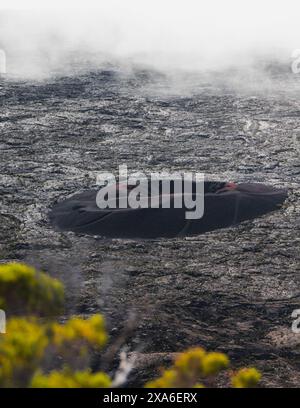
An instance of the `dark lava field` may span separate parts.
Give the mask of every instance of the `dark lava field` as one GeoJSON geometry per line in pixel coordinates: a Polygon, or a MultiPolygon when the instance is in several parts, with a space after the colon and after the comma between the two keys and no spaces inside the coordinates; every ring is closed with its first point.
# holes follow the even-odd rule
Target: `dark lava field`
{"type": "Polygon", "coordinates": [[[127,351],[139,353],[136,366],[129,377],[128,384],[139,386],[156,375],[158,369],[174,353],[196,345],[228,353],[234,368],[252,364],[263,372],[262,386],[300,386],[300,335],[292,332],[292,311],[300,308],[299,266],[300,262],[299,182],[300,178],[300,75],[292,74],[289,68],[266,65],[253,70],[204,73],[179,72],[168,75],[147,69],[110,66],[97,70],[56,76],[42,81],[20,80],[8,77],[0,79],[0,153],[0,189],[1,193],[0,216],[0,262],[20,261],[29,263],[64,281],[67,294],[67,315],[78,314],[85,316],[99,312],[105,315],[112,342],[122,334],[127,351]],[[282,209],[236,227],[216,231],[193,237],[145,241],[139,240],[109,240],[102,238],[55,231],[48,221],[48,211],[57,201],[94,186],[98,172],[107,171],[117,172],[119,164],[127,164],[129,169],[147,172],[163,170],[205,172],[207,179],[242,182],[254,181],[289,189],[289,196],[282,209]]]}

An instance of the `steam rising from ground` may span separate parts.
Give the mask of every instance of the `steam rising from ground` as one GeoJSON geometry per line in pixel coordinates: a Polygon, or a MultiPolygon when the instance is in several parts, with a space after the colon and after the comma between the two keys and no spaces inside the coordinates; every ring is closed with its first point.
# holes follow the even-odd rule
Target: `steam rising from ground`
{"type": "Polygon", "coordinates": [[[7,73],[20,77],[28,76],[36,79],[63,70],[71,69],[75,61],[82,63],[87,60],[89,69],[99,67],[104,63],[109,62],[127,65],[137,63],[162,70],[221,70],[232,66],[236,67],[247,66],[256,58],[280,58],[288,62],[293,50],[300,47],[300,40],[298,18],[300,7],[299,1],[289,0],[285,1],[233,0],[220,1],[214,0],[148,0],[98,0],[97,9],[91,8],[80,9],[74,8],[19,10],[0,10],[0,46],[7,54],[7,73]]]}

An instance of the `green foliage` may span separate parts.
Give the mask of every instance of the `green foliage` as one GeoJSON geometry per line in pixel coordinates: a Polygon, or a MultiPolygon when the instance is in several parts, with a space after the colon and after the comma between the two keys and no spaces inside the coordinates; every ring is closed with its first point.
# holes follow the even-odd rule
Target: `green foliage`
{"type": "Polygon", "coordinates": [[[27,386],[31,377],[38,366],[44,354],[45,349],[48,345],[49,341],[45,333],[44,327],[38,324],[34,319],[28,320],[21,318],[13,318],[8,320],[6,334],[0,336],[0,387],[18,387],[27,386]]]}
{"type": "Polygon", "coordinates": [[[63,325],[57,323],[53,323],[50,330],[52,339],[54,344],[59,347],[70,347],[73,343],[79,342],[86,341],[89,345],[101,347],[105,345],[107,341],[107,335],[105,329],[105,325],[103,317],[100,315],[95,315],[86,320],[80,318],[74,317],[68,321],[63,325]]]}
{"type": "Polygon", "coordinates": [[[109,386],[110,378],[104,373],[91,373],[89,369],[77,370],[77,365],[82,366],[89,365],[90,352],[95,349],[99,350],[103,348],[107,341],[107,336],[104,319],[101,315],[95,315],[86,320],[75,316],[63,324],[48,320],[42,319],[41,316],[52,316],[62,312],[64,300],[64,289],[62,284],[57,280],[24,264],[12,263],[0,266],[0,307],[16,317],[8,318],[5,335],[0,335],[0,387],[34,387],[47,386],[52,387],[53,385],[86,387],[91,386],[109,386]],[[50,361],[54,361],[63,369],[46,373],[50,361]],[[25,317],[18,317],[21,313],[25,317]]]}
{"type": "MultiPolygon", "coordinates": [[[[90,367],[90,359],[92,350],[100,350],[106,345],[108,336],[106,332],[104,318],[100,315],[95,315],[87,319],[73,317],[62,324],[50,319],[46,320],[45,316],[58,315],[62,310],[64,299],[64,288],[60,282],[24,264],[11,263],[4,265],[0,265],[0,308],[8,311],[10,316],[16,316],[8,319],[5,334],[0,335],[0,387],[28,387],[57,388],[62,387],[75,388],[79,387],[90,388],[110,387],[112,382],[109,376],[103,372],[91,372],[90,367]]],[[[146,383],[145,387],[168,388],[193,387],[198,388],[204,387],[203,381],[207,382],[214,378],[221,370],[226,370],[229,366],[229,359],[225,354],[216,352],[207,352],[201,348],[193,348],[181,354],[176,360],[171,368],[164,371],[159,379],[146,383]]],[[[231,382],[234,387],[255,387],[262,375],[254,368],[243,368],[231,377],[231,382]]]]}
{"type": "Polygon", "coordinates": [[[255,387],[260,380],[261,378],[261,374],[257,369],[253,368],[244,368],[240,370],[231,378],[233,387],[238,388],[251,388],[255,387]]]}
{"type": "Polygon", "coordinates": [[[153,388],[170,388],[193,387],[197,386],[197,388],[203,386],[199,381],[200,378],[204,378],[208,376],[216,374],[220,371],[228,367],[229,363],[228,357],[225,354],[216,352],[208,353],[202,348],[192,348],[179,356],[172,367],[164,372],[161,377],[153,381],[147,382],[146,387],[153,388]]]}
{"type": "Polygon", "coordinates": [[[57,280],[50,277],[44,273],[37,271],[33,268],[24,264],[18,263],[10,263],[8,264],[0,265],[0,308],[5,310],[8,315],[28,315],[32,314],[40,316],[49,316],[59,314],[62,310],[64,303],[64,289],[62,283],[57,280]]]}
{"type": "Polygon", "coordinates": [[[102,316],[96,315],[86,320],[78,318],[74,318],[68,321],[64,324],[39,322],[36,318],[10,318],[7,325],[7,334],[0,336],[0,387],[27,387],[32,385],[32,377],[36,378],[34,384],[40,384],[43,380],[46,384],[48,377],[41,372],[41,368],[45,365],[46,360],[50,358],[55,361],[59,360],[63,357],[61,364],[68,362],[66,366],[66,371],[50,373],[49,380],[49,385],[58,378],[63,378],[64,373],[68,373],[66,381],[80,384],[80,382],[96,382],[100,383],[101,378],[105,384],[103,373],[99,373],[98,377],[85,371],[76,374],[76,371],[72,374],[72,370],[76,370],[76,363],[86,364],[88,361],[87,357],[90,351],[95,347],[101,349],[106,343],[107,337],[102,316]]]}
{"type": "Polygon", "coordinates": [[[77,371],[73,372],[67,369],[60,371],[52,371],[49,375],[45,375],[38,373],[34,376],[31,383],[31,387],[38,388],[107,388],[111,386],[111,380],[109,376],[103,372],[99,372],[92,374],[89,369],[82,371],[77,371]]]}
{"type": "MultiPolygon", "coordinates": [[[[149,381],[145,386],[148,388],[182,388],[184,387],[203,388],[204,384],[198,381],[206,380],[211,385],[211,380],[218,374],[229,367],[229,359],[225,354],[216,352],[207,352],[202,348],[192,348],[181,354],[175,361],[172,367],[165,370],[159,378],[153,381],[149,381]]],[[[259,381],[261,377],[260,373],[256,369],[246,368],[239,371],[232,379],[232,383],[234,387],[255,387],[259,381]]]]}

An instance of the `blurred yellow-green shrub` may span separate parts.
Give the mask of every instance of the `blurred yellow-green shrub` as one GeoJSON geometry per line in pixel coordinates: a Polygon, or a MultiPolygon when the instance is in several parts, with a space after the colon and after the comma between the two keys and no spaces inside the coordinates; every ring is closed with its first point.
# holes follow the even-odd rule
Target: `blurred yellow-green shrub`
{"type": "MultiPolygon", "coordinates": [[[[59,316],[63,309],[64,301],[64,288],[61,282],[24,264],[11,263],[0,266],[0,309],[4,309],[9,316],[6,328],[6,334],[0,334],[0,387],[78,388],[77,387],[91,388],[110,387],[113,383],[110,377],[104,372],[91,372],[91,361],[92,351],[103,349],[107,342],[108,338],[103,317],[98,314],[86,319],[74,317],[62,323],[53,320],[53,316],[59,316]]],[[[153,381],[149,381],[145,386],[159,388],[203,387],[219,373],[229,368],[229,359],[225,354],[216,352],[208,352],[201,348],[192,348],[181,354],[176,360],[171,368],[165,370],[159,378],[153,381]]],[[[244,368],[234,374],[231,378],[231,383],[233,387],[243,388],[256,386],[262,375],[254,368],[244,368]]]]}
{"type": "Polygon", "coordinates": [[[252,388],[256,386],[260,380],[261,378],[261,374],[256,368],[250,367],[252,368],[243,368],[240,370],[234,375],[233,375],[231,379],[233,387],[238,388],[252,388]]]}
{"type": "MultiPolygon", "coordinates": [[[[201,381],[206,381],[210,386],[214,386],[212,379],[223,370],[226,370],[229,366],[229,359],[225,354],[216,352],[207,352],[202,348],[191,348],[179,356],[175,361],[171,368],[164,370],[161,376],[155,380],[149,381],[146,385],[147,388],[178,388],[187,387],[202,388],[205,386],[201,381]]],[[[255,368],[244,368],[237,373],[231,378],[231,382],[234,387],[245,388],[255,387],[258,383],[261,377],[260,373],[255,368]]]]}
{"type": "Polygon", "coordinates": [[[88,369],[86,370],[73,372],[68,369],[65,369],[61,371],[53,371],[48,375],[44,375],[38,372],[33,378],[31,383],[31,387],[38,388],[107,388],[111,386],[111,380],[109,376],[103,372],[93,373],[88,369]]]}
{"type": "Polygon", "coordinates": [[[49,342],[43,326],[39,325],[36,321],[19,318],[13,318],[8,320],[6,334],[0,336],[0,387],[18,387],[27,386],[34,371],[38,367],[43,356],[46,348],[49,342]]]}
{"type": "Polygon", "coordinates": [[[105,345],[107,337],[102,316],[96,315],[86,320],[78,318],[74,318],[63,324],[48,322],[43,323],[34,318],[12,318],[8,320],[6,334],[0,337],[0,387],[29,387],[49,380],[49,385],[61,378],[67,373],[66,382],[78,383],[87,381],[100,383],[101,378],[105,384],[104,378],[109,378],[103,373],[98,373],[98,377],[90,374],[86,371],[76,373],[78,366],[89,366],[89,352],[95,348],[99,349],[105,345]],[[48,361],[53,361],[62,368],[66,368],[64,372],[50,371],[49,376],[42,372],[42,368],[48,369],[47,365],[48,361]],[[32,378],[36,378],[32,385],[32,378]]]}
{"type": "Polygon", "coordinates": [[[105,373],[91,373],[89,370],[91,350],[102,349],[107,341],[107,336],[104,319],[101,315],[95,315],[87,319],[72,317],[63,324],[56,322],[51,318],[62,312],[64,303],[64,287],[59,281],[24,264],[11,263],[0,266],[0,308],[5,310],[9,317],[6,326],[6,334],[0,335],[0,387],[19,387],[52,386],[61,382],[62,386],[101,386],[108,386],[110,379],[105,373]]]}
{"type": "Polygon", "coordinates": [[[102,348],[107,342],[107,337],[104,320],[101,315],[95,315],[86,320],[76,317],[69,320],[63,325],[57,323],[53,323],[50,327],[49,331],[51,334],[51,338],[54,344],[59,348],[68,347],[77,343],[87,342],[90,345],[102,348]]]}
{"type": "Polygon", "coordinates": [[[62,311],[64,304],[64,289],[61,282],[52,278],[46,274],[38,271],[32,267],[21,263],[9,263],[0,266],[0,309],[5,310],[8,315],[28,315],[33,314],[39,316],[44,316],[57,315],[62,311]]]}

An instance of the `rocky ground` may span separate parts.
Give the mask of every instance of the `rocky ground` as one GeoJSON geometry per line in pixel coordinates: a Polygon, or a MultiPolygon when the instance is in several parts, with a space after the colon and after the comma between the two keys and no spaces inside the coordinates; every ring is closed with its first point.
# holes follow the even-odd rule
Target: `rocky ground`
{"type": "Polygon", "coordinates": [[[228,352],[235,366],[254,365],[263,371],[263,386],[300,386],[300,336],[291,331],[291,312],[300,307],[299,268],[299,211],[300,144],[297,140],[300,130],[300,77],[286,70],[265,68],[262,75],[251,73],[240,76],[233,72],[201,75],[183,73],[170,76],[142,69],[125,70],[110,67],[99,71],[57,77],[40,82],[16,80],[8,77],[0,79],[0,145],[1,151],[0,174],[1,207],[0,254],[2,262],[15,260],[28,262],[64,280],[68,295],[68,313],[91,314],[101,311],[106,317],[110,333],[116,339],[130,320],[136,326],[126,336],[127,350],[141,353],[140,365],[130,374],[129,385],[139,385],[154,375],[170,354],[195,345],[228,352]],[[146,241],[109,240],[54,231],[48,221],[47,212],[56,201],[93,186],[98,172],[115,171],[122,162],[132,170],[155,171],[164,169],[205,172],[209,179],[239,181],[258,181],[289,189],[289,198],[282,210],[229,229],[216,231],[195,237],[146,241]]]}

